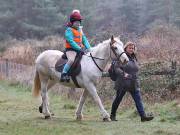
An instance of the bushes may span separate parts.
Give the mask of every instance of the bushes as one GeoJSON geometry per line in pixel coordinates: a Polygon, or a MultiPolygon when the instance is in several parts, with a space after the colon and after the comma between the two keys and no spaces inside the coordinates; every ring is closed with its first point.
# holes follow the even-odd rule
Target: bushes
{"type": "Polygon", "coordinates": [[[138,55],[140,59],[140,61],[161,61],[161,60],[168,61],[175,60],[179,58],[180,57],[179,53],[180,49],[179,42],[180,44],[180,32],[177,28],[170,26],[165,25],[161,25],[155,27],[151,30],[147,32],[140,38],[139,38],[137,46],[138,48],[138,55]]]}

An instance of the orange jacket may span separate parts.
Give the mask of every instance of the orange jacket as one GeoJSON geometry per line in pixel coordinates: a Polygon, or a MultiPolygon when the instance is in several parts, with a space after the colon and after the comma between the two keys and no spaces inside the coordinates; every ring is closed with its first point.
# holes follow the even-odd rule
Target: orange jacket
{"type": "MultiPolygon", "coordinates": [[[[77,44],[79,47],[84,47],[84,45],[82,43],[82,33],[77,30],[73,28],[71,28],[71,30],[73,34],[73,39],[77,44]]],[[[72,47],[68,41],[66,40],[65,48],[69,48],[67,49],[71,48],[72,48],[72,47]]]]}

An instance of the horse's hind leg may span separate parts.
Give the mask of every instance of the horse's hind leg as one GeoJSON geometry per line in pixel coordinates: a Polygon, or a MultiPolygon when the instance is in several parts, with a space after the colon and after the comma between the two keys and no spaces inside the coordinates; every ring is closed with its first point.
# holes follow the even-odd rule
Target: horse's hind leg
{"type": "MultiPolygon", "coordinates": [[[[53,80],[50,80],[49,78],[47,86],[47,91],[53,86],[57,83],[53,80]]],[[[43,102],[39,107],[39,112],[42,113],[43,106],[43,102]]],[[[52,117],[53,115],[55,114],[51,112],[52,117]]],[[[49,103],[48,102],[48,104],[49,104],[49,103]]]]}
{"type": "Polygon", "coordinates": [[[48,99],[48,94],[47,90],[48,78],[47,80],[44,76],[44,79],[41,75],[41,90],[42,104],[42,113],[44,114],[45,118],[50,118],[51,116],[50,112],[48,108],[49,104],[48,99]]]}
{"type": "MultiPolygon", "coordinates": [[[[53,80],[50,79],[48,80],[47,91],[55,85],[57,83],[53,80]]],[[[54,113],[50,110],[51,115],[54,116],[54,113]]]]}
{"type": "Polygon", "coordinates": [[[82,112],[83,106],[88,95],[88,91],[85,89],[82,94],[80,99],[79,102],[76,112],[76,119],[78,120],[82,120],[83,117],[82,112]]]}

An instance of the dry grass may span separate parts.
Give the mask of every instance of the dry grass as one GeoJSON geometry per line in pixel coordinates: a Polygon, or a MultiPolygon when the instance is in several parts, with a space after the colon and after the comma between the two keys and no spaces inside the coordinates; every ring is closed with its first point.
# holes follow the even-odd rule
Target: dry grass
{"type": "MultiPolygon", "coordinates": [[[[153,29],[137,40],[138,53],[139,62],[143,63],[151,61],[167,61],[176,60],[178,65],[179,64],[180,64],[179,60],[180,56],[180,31],[175,28],[165,26],[161,26],[154,29],[153,29]]],[[[5,52],[1,53],[1,58],[3,59],[7,59],[7,58],[11,61],[28,65],[33,65],[34,61],[37,56],[38,55],[45,50],[52,49],[64,50],[64,39],[57,36],[50,36],[45,38],[45,39],[40,41],[36,40],[31,40],[19,41],[14,39],[6,42],[4,44],[8,47],[5,52]]],[[[98,86],[99,93],[103,99],[110,98],[111,100],[113,96],[115,91],[113,89],[113,82],[112,82],[108,79],[103,79],[98,86]],[[103,84],[105,80],[106,84],[103,84]]],[[[21,82],[25,84],[32,84],[32,80],[33,70],[27,70],[18,74],[18,77],[15,75],[17,79],[21,82]]],[[[57,93],[60,94],[64,94],[68,96],[68,88],[57,85],[52,89],[57,93]]],[[[144,93],[145,100],[151,100],[147,97],[149,97],[153,96],[152,101],[157,99],[155,95],[152,95],[144,93]]],[[[72,96],[74,97],[69,96],[70,98],[79,99],[80,93],[81,95],[81,89],[80,91],[76,91],[77,95],[78,96],[72,96]]],[[[125,104],[132,104],[131,97],[127,96],[127,101],[125,98],[125,104]]]]}
{"type": "MultiPolygon", "coordinates": [[[[141,37],[142,38],[137,39],[138,44],[138,56],[141,62],[144,62],[158,60],[156,61],[163,60],[167,61],[174,60],[178,60],[180,57],[180,45],[179,47],[180,41],[180,32],[178,29],[166,26],[159,26],[149,31],[141,37]]],[[[64,48],[64,39],[57,36],[49,36],[44,39],[40,41],[38,40],[30,40],[20,41],[15,39],[8,41],[7,40],[4,44],[3,42],[4,46],[9,46],[7,47],[5,52],[1,53],[1,58],[4,59],[8,58],[9,60],[14,61],[20,63],[31,65],[33,64],[35,59],[39,53],[45,50],[50,49],[54,49],[63,50],[64,48]]]]}
{"type": "MultiPolygon", "coordinates": [[[[180,45],[179,47],[180,41],[180,31],[176,28],[168,26],[159,26],[147,32],[141,38],[137,39],[136,38],[138,50],[138,56],[141,62],[144,62],[158,60],[156,61],[163,60],[167,61],[174,60],[178,60],[180,57],[180,45]]],[[[63,50],[64,48],[64,39],[57,36],[49,36],[40,41],[36,40],[29,39],[22,41],[20,41],[15,39],[8,41],[7,40],[4,44],[3,42],[4,46],[9,46],[7,47],[5,52],[1,53],[1,58],[5,59],[8,58],[8,59],[19,63],[28,64],[32,65],[33,64],[35,59],[39,53],[45,50],[50,49],[54,49],[63,50]]]]}
{"type": "Polygon", "coordinates": [[[180,45],[179,47],[180,41],[180,32],[178,29],[170,27],[165,26],[161,26],[148,32],[141,38],[139,40],[138,46],[139,54],[138,54],[141,61],[145,62],[150,61],[155,61],[153,60],[160,61],[164,61],[179,60],[180,56],[180,45]]]}
{"type": "Polygon", "coordinates": [[[32,65],[34,63],[35,59],[37,56],[38,55],[45,50],[52,49],[54,49],[63,50],[64,42],[63,38],[62,38],[55,36],[48,36],[44,40],[38,41],[40,40],[35,40],[29,39],[24,41],[20,41],[15,39],[5,42],[6,46],[8,46],[8,48],[2,53],[1,54],[1,59],[7,59],[14,62],[28,65],[32,65]]]}

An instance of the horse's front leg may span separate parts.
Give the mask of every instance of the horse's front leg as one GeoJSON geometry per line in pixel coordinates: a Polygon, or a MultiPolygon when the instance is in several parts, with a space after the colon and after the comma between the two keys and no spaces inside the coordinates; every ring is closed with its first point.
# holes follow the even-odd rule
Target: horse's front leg
{"type": "Polygon", "coordinates": [[[41,84],[41,89],[42,103],[42,112],[44,115],[46,120],[47,119],[51,117],[51,116],[50,112],[48,108],[49,104],[48,100],[47,85],[47,81],[42,81],[41,84]]]}
{"type": "Polygon", "coordinates": [[[97,93],[95,85],[91,82],[87,82],[89,83],[86,83],[86,87],[88,91],[93,98],[96,103],[98,106],[100,110],[100,112],[103,118],[103,121],[111,121],[110,118],[110,117],[109,113],[105,110],[100,98],[97,93]]]}
{"type": "Polygon", "coordinates": [[[83,111],[83,106],[88,95],[88,91],[85,89],[82,94],[80,99],[79,102],[76,112],[76,119],[78,120],[82,120],[83,118],[82,109],[83,111]]]}

